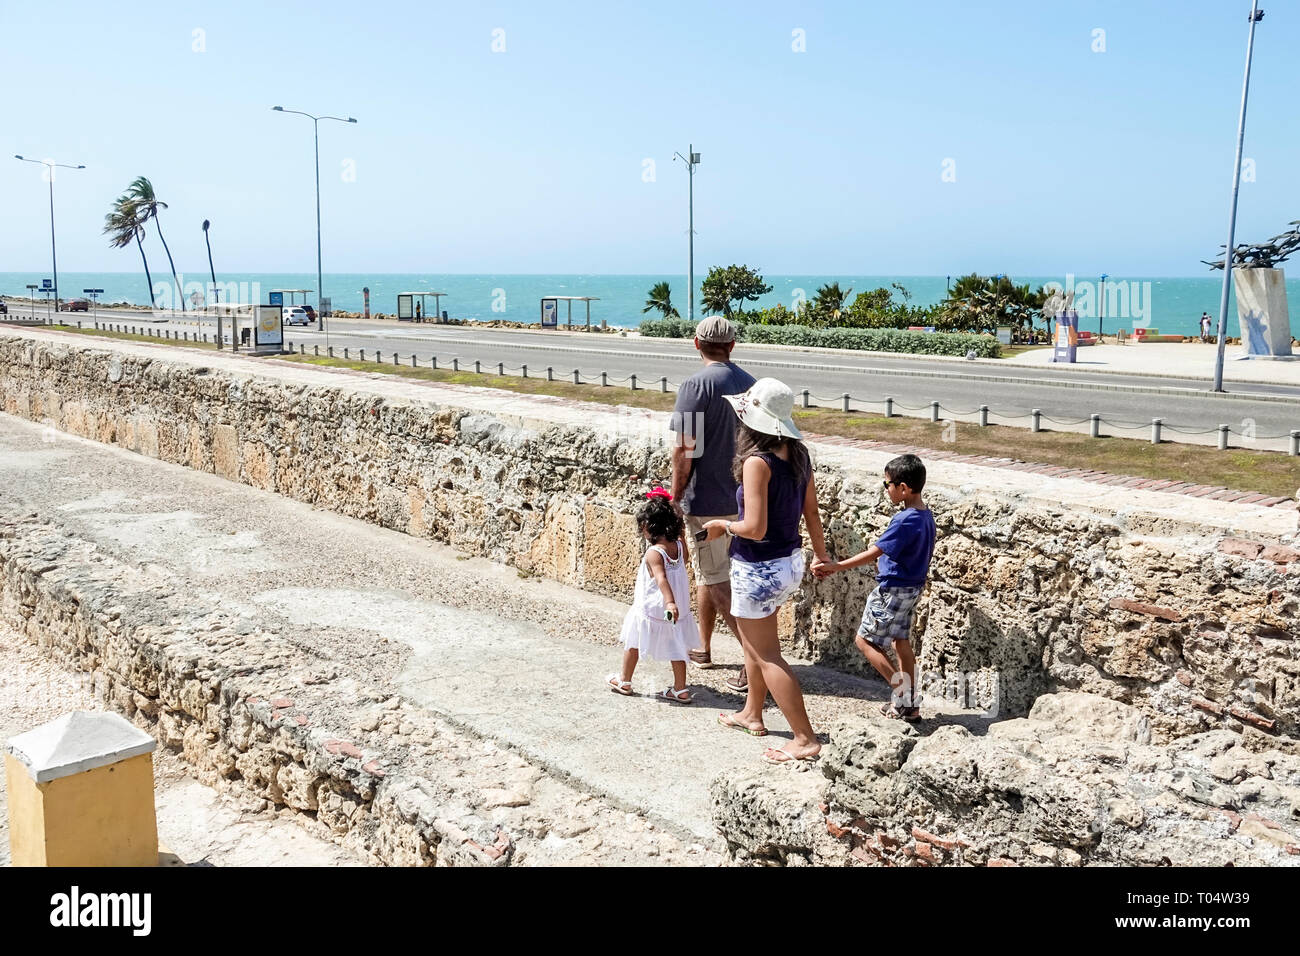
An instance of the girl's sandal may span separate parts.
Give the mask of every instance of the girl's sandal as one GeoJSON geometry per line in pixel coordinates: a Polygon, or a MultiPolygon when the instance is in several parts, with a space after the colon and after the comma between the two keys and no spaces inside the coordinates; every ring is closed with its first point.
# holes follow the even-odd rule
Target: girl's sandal
{"type": "Polygon", "coordinates": [[[633,696],[632,681],[622,681],[617,674],[611,673],[606,677],[606,682],[610,689],[614,692],[624,696],[633,696]]]}
{"type": "Polygon", "coordinates": [[[688,690],[684,689],[678,691],[670,686],[657,695],[660,699],[674,703],[686,705],[694,703],[694,699],[688,690]]]}

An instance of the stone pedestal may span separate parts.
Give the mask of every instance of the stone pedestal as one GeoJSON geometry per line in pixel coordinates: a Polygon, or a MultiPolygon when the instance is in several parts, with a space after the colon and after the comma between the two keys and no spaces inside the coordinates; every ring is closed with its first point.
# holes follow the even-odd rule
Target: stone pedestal
{"type": "Polygon", "coordinates": [[[1240,358],[1257,359],[1292,358],[1292,339],[1283,269],[1245,268],[1234,268],[1234,277],[1243,350],[1240,358]]]}
{"type": "Polygon", "coordinates": [[[157,741],[115,713],[76,711],[9,740],[5,757],[12,865],[19,866],[157,866],[158,850],[151,756],[157,741]]]}

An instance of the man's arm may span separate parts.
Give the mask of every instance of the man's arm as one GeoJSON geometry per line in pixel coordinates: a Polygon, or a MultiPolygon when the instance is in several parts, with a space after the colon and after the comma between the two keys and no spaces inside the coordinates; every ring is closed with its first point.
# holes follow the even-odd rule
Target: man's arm
{"type": "Polygon", "coordinates": [[[690,481],[698,436],[696,432],[698,418],[697,413],[702,410],[702,398],[696,385],[688,378],[679,389],[670,421],[674,441],[670,456],[672,471],[670,492],[675,503],[679,503],[690,481]]]}
{"type": "Polygon", "coordinates": [[[674,432],[675,441],[671,453],[672,474],[670,492],[675,503],[680,502],[692,474],[693,462],[692,452],[695,446],[694,439],[680,432],[674,432]]]}

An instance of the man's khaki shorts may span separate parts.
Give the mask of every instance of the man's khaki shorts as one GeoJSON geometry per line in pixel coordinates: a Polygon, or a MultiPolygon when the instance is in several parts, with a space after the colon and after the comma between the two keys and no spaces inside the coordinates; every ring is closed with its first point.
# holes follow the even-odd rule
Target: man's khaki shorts
{"type": "Polygon", "coordinates": [[[695,534],[700,531],[705,523],[714,520],[737,520],[737,514],[716,516],[706,516],[686,515],[686,529],[692,569],[696,585],[709,585],[722,583],[730,581],[730,565],[729,548],[732,536],[725,534],[710,541],[695,541],[695,534]]]}

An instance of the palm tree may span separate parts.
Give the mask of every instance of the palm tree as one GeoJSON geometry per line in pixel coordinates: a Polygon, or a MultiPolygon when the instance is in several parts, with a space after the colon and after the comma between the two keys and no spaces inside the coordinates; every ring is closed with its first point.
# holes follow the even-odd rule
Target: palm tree
{"type": "Polygon", "coordinates": [[[168,257],[176,288],[176,297],[180,303],[181,311],[185,312],[184,299],[171,254],[161,231],[159,211],[167,208],[167,204],[157,199],[151,183],[146,177],[141,176],[136,178],[128,187],[126,195],[136,209],[141,226],[153,221],[168,257]]]}
{"type": "Polygon", "coordinates": [[[151,308],[155,307],[152,280],[142,242],[145,230],[137,217],[137,212],[128,197],[123,195],[114,202],[111,212],[105,216],[106,225],[103,232],[110,236],[110,245],[114,248],[124,248],[134,239],[137,243],[142,258],[151,300],[151,308]]]}
{"type": "Polygon", "coordinates": [[[824,285],[817,290],[814,301],[815,307],[828,313],[837,319],[844,306],[853,288],[841,291],[838,281],[824,285]]]}
{"type": "Polygon", "coordinates": [[[643,314],[656,310],[660,311],[664,318],[680,318],[678,311],[671,303],[670,296],[670,286],[667,281],[656,283],[649,291],[643,314]]]}

